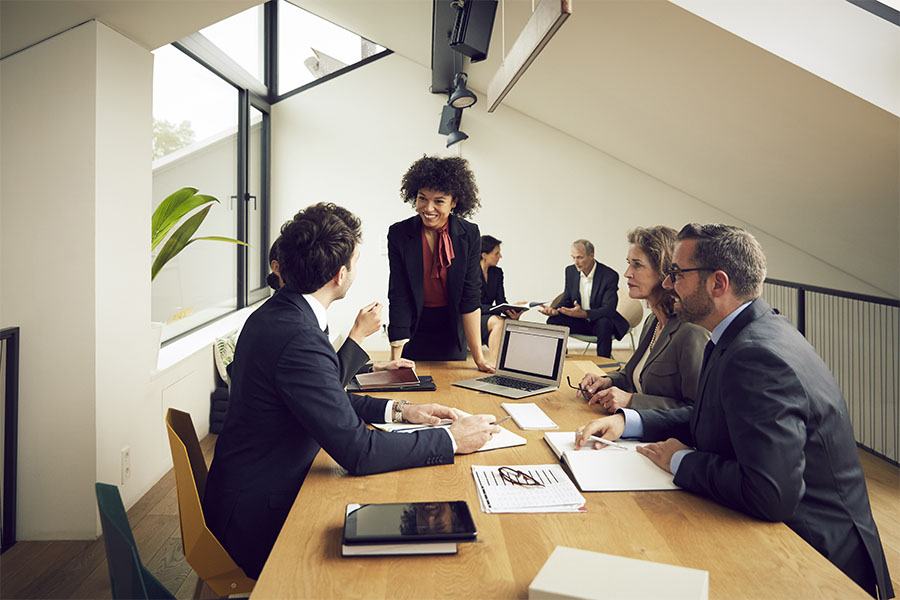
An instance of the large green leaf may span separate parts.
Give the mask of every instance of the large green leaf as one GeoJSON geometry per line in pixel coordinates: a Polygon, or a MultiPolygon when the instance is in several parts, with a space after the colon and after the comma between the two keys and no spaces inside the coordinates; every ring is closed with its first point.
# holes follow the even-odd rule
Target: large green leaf
{"type": "Polygon", "coordinates": [[[188,187],[180,190],[171,195],[159,205],[153,216],[151,243],[151,250],[155,249],[162,241],[170,230],[189,212],[207,203],[219,202],[215,197],[196,193],[197,189],[188,187]]]}
{"type": "Polygon", "coordinates": [[[201,241],[201,240],[210,241],[216,241],[227,242],[235,244],[249,247],[249,244],[233,238],[221,236],[204,236],[191,239],[190,242],[201,241]]]}
{"type": "Polygon", "coordinates": [[[190,243],[190,239],[202,223],[212,206],[210,205],[194,214],[183,223],[169,238],[163,246],[153,263],[151,271],[151,280],[153,280],[157,274],[167,262],[173,258],[190,243]]]}

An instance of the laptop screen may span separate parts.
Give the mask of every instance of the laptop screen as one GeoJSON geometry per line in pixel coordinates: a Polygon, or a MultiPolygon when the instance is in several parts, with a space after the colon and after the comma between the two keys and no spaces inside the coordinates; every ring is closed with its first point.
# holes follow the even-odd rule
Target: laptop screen
{"type": "Polygon", "coordinates": [[[556,380],[558,376],[561,363],[563,339],[555,335],[549,335],[546,331],[534,329],[507,328],[502,345],[499,369],[526,375],[556,380]]]}

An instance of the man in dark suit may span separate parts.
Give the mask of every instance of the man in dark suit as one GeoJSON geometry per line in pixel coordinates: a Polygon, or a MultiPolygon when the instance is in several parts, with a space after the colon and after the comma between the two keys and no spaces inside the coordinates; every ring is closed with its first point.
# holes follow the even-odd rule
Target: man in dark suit
{"type": "Polygon", "coordinates": [[[597,356],[612,357],[612,338],[620,339],[628,332],[629,326],[626,320],[617,312],[619,273],[594,259],[594,245],[588,240],[579,239],[572,244],[571,256],[574,264],[567,267],[565,271],[565,282],[563,296],[556,306],[541,306],[539,311],[549,316],[547,324],[568,326],[571,333],[597,336],[597,356]]]}
{"type": "Polygon", "coordinates": [[[638,450],[662,468],[673,473],[676,485],[768,522],[781,520],[875,598],[892,598],[893,592],[880,538],[872,514],[845,401],[829,370],[803,336],[760,297],[767,262],[757,241],[748,233],[734,226],[690,224],[682,229],[665,286],[676,291],[676,310],[684,320],[697,323],[712,333],[706,349],[695,406],[665,410],[620,410],[617,414],[589,423],[575,441],[580,447],[595,433],[612,440],[622,436],[662,442],[649,444],[638,450]]]}
{"type": "Polygon", "coordinates": [[[354,279],[361,223],[349,211],[331,204],[318,204],[301,211],[283,227],[279,258],[285,286],[249,317],[238,340],[233,364],[230,408],[209,473],[203,504],[207,524],[246,575],[257,579],[316,454],[323,449],[350,473],[360,475],[419,466],[453,463],[453,453],[469,453],[481,447],[498,428],[490,414],[459,418],[451,408],[435,404],[417,405],[349,394],[343,391],[338,360],[326,334],[328,305],[344,296],[354,279]],[[399,421],[433,424],[443,417],[455,420],[449,429],[438,428],[406,434],[369,430],[364,423],[399,421]]]}

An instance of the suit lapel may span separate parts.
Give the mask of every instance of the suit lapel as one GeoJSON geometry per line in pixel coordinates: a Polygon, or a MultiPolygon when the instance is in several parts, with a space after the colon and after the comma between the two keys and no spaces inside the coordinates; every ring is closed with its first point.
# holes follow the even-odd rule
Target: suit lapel
{"type": "Polygon", "coordinates": [[[423,258],[421,232],[421,219],[417,216],[409,220],[409,225],[407,231],[407,238],[404,250],[404,259],[409,277],[412,292],[415,303],[415,306],[418,316],[424,303],[423,290],[423,258]]]}
{"type": "Polygon", "coordinates": [[[713,372],[717,368],[720,357],[724,354],[729,345],[748,324],[771,311],[771,307],[761,298],[757,298],[733,320],[726,329],[716,345],[700,377],[695,408],[692,412],[691,425],[692,436],[696,439],[695,430],[703,404],[706,386],[713,372]]]}
{"type": "Polygon", "coordinates": [[[659,357],[671,341],[672,337],[680,325],[680,321],[676,319],[669,319],[660,334],[659,338],[650,353],[650,354],[645,362],[644,368],[645,372],[649,366],[659,357]]]}
{"type": "Polygon", "coordinates": [[[465,275],[467,259],[466,255],[465,232],[455,215],[451,215],[449,219],[449,230],[454,252],[454,257],[447,271],[447,289],[450,305],[458,308],[463,286],[462,281],[465,275]]]}
{"type": "Polygon", "coordinates": [[[598,300],[598,294],[601,282],[601,266],[599,262],[595,260],[595,264],[594,269],[592,285],[590,295],[590,303],[592,309],[597,308],[599,303],[598,300]]]}

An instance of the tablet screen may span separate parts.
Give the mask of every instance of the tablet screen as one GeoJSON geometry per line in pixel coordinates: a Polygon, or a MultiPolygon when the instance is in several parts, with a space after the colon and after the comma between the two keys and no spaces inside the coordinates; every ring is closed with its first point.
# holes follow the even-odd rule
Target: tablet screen
{"type": "Polygon", "coordinates": [[[344,544],[381,542],[390,543],[412,541],[461,540],[474,538],[476,534],[475,526],[466,502],[462,501],[442,502],[381,504],[353,505],[348,506],[344,530],[344,544]]]}

